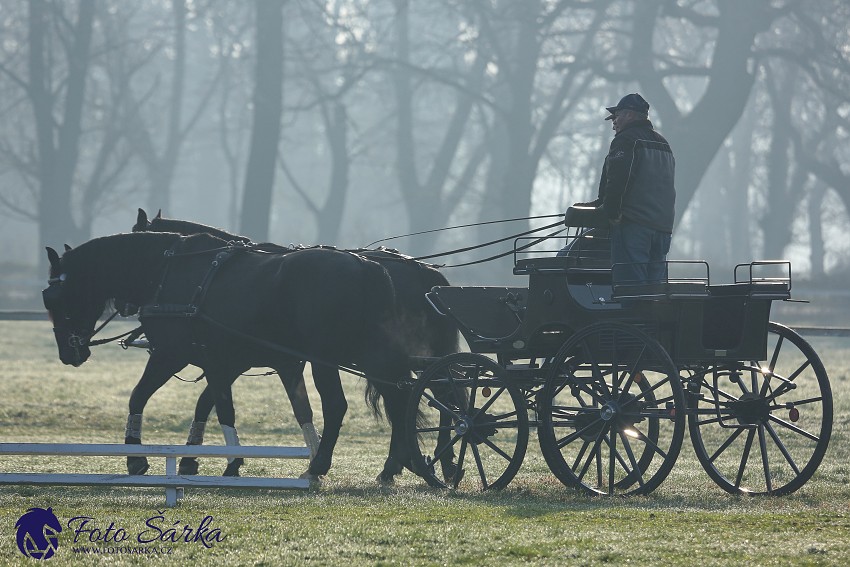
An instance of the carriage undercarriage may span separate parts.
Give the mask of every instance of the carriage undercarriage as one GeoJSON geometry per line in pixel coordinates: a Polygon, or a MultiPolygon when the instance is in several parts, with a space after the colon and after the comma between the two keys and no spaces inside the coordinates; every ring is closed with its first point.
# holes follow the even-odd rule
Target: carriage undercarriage
{"type": "MultiPolygon", "coordinates": [[[[784,495],[799,489],[814,473],[826,453],[832,426],[832,396],[826,371],[813,349],[793,330],[768,320],[772,301],[790,299],[790,265],[786,262],[757,262],[737,267],[733,284],[711,285],[704,262],[687,262],[667,265],[667,280],[650,285],[611,285],[611,267],[605,265],[592,234],[577,229],[564,255],[517,254],[514,273],[529,276],[529,288],[435,288],[428,296],[434,307],[457,324],[473,352],[453,354],[423,366],[414,385],[408,412],[408,442],[416,471],[434,487],[478,486],[484,489],[506,487],[521,467],[532,426],[536,429],[541,450],[550,469],[562,483],[594,495],[647,494],[659,486],[673,468],[687,430],[699,462],[714,482],[730,493],[784,495]]],[[[581,214],[574,226],[593,226],[581,214]]]]}

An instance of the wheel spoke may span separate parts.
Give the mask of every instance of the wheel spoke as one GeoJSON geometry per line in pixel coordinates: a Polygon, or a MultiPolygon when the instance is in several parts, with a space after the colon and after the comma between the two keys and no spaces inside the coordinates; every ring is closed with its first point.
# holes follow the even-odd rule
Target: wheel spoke
{"type": "Polygon", "coordinates": [[[708,460],[713,463],[737,438],[746,428],[736,428],[734,431],[726,440],[715,452],[714,454],[710,456],[708,460]]]}
{"type": "MultiPolygon", "coordinates": [[[[512,459],[512,457],[506,453],[499,447],[487,438],[482,436],[475,431],[475,434],[481,441],[506,460],[510,462],[512,459]]],[[[476,452],[475,445],[473,442],[473,451],[476,452]]]]}
{"type": "Polygon", "coordinates": [[[473,419],[482,413],[487,411],[495,402],[496,400],[500,398],[503,393],[506,392],[506,387],[502,386],[495,394],[491,396],[489,400],[480,408],[476,410],[474,414],[470,414],[473,419]]]}
{"type": "Polygon", "coordinates": [[[773,394],[774,398],[779,396],[792,389],[792,385],[798,376],[808,368],[812,364],[808,360],[798,368],[790,375],[786,378],[777,377],[781,379],[782,383],[776,389],[773,394]]]}
{"type": "Polygon", "coordinates": [[[768,367],[768,368],[772,374],[775,371],[776,365],[781,349],[784,339],[783,335],[779,335],[770,361],[768,367]]]}
{"type": "Polygon", "coordinates": [[[609,467],[608,476],[608,485],[609,495],[612,494],[615,486],[614,477],[615,469],[616,443],[617,435],[610,435],[610,439],[606,435],[606,441],[609,446],[609,458],[608,469],[609,467]]]}
{"type": "Polygon", "coordinates": [[[775,444],[785,458],[787,463],[798,476],[800,474],[800,470],[790,453],[782,442],[778,434],[770,423],[766,423],[765,428],[773,440],[775,444]]]}
{"type": "Polygon", "coordinates": [[[465,437],[462,441],[454,474],[454,478],[451,481],[455,489],[459,484],[462,473],[464,460],[468,444],[469,444],[465,437]]]}
{"type": "Polygon", "coordinates": [[[457,435],[445,446],[441,448],[438,447],[438,451],[434,453],[433,460],[435,462],[440,460],[442,456],[456,444],[458,440],[462,438],[462,435],[457,435]]]}
{"type": "Polygon", "coordinates": [[[561,449],[578,438],[582,436],[582,434],[594,428],[598,424],[603,421],[600,417],[595,420],[581,429],[574,432],[570,435],[564,438],[557,442],[558,449],[561,449]]]}
{"type": "Polygon", "coordinates": [[[763,425],[759,423],[758,430],[759,444],[762,460],[763,469],[765,477],[766,487],[768,494],[773,492],[771,476],[770,475],[769,456],[768,458],[767,448],[763,425]]]}
{"type": "Polygon", "coordinates": [[[591,370],[595,383],[603,385],[603,390],[602,395],[610,399],[611,397],[611,393],[605,380],[601,369],[595,358],[591,356],[590,348],[585,338],[581,343],[582,351],[585,356],[585,360],[590,361],[591,370]]]}
{"type": "MultiPolygon", "coordinates": [[[[637,477],[637,481],[642,488],[644,485],[643,474],[632,450],[628,435],[627,435],[622,431],[618,431],[621,440],[632,468],[630,474],[634,473],[637,477]]],[[[625,462],[623,466],[625,467],[625,462]]]]}
{"type": "Polygon", "coordinates": [[[581,461],[587,449],[591,445],[590,441],[584,440],[582,446],[578,452],[576,456],[570,469],[574,471],[578,468],[581,461]]]}
{"type": "Polygon", "coordinates": [[[434,407],[450,414],[458,420],[462,419],[460,414],[445,405],[439,400],[435,397],[423,390],[422,396],[426,398],[434,407]]]}
{"type": "Polygon", "coordinates": [[[734,485],[736,489],[740,489],[740,486],[749,456],[755,434],[755,429],[750,429],[748,433],[744,448],[740,465],[734,485]]]}
{"type": "Polygon", "coordinates": [[[633,430],[636,436],[635,439],[643,442],[649,447],[656,453],[666,460],[668,453],[661,449],[658,445],[642,432],[633,426],[633,430]]]}
{"type": "Polygon", "coordinates": [[[486,489],[488,488],[488,483],[487,478],[479,452],[478,447],[474,444],[471,445],[473,454],[479,474],[481,479],[483,488],[486,489]]]}
{"type": "Polygon", "coordinates": [[[790,430],[808,439],[817,442],[821,439],[819,437],[792,424],[786,421],[776,417],[770,414],[769,420],[778,424],[785,428],[790,430]]]}
{"type": "Polygon", "coordinates": [[[477,391],[477,386],[480,374],[481,367],[477,366],[472,370],[467,371],[466,375],[466,379],[472,381],[472,385],[470,387],[470,393],[468,401],[467,409],[467,413],[471,413],[472,410],[475,406],[475,402],[477,391]]]}
{"type": "MultiPolygon", "coordinates": [[[[597,435],[587,459],[586,459],[583,467],[578,476],[578,481],[581,482],[595,458],[600,451],[601,444],[601,440],[604,434],[604,427],[597,435]]],[[[601,472],[597,475],[601,477],[601,472]]],[[[601,478],[598,483],[601,484],[601,478]]]]}

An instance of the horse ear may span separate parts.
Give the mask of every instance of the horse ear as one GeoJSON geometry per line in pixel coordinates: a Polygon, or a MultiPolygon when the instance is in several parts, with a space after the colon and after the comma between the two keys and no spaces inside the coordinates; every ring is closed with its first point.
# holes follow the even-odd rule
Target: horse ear
{"type": "Polygon", "coordinates": [[[72,248],[71,246],[66,243],[64,245],[64,251],[67,252],[71,250],[72,248]]]}
{"type": "Polygon", "coordinates": [[[147,215],[145,211],[141,208],[138,208],[137,221],[136,225],[139,226],[143,226],[147,225],[148,221],[147,215]]]}
{"type": "Polygon", "coordinates": [[[159,209],[157,214],[155,218],[156,219],[161,219],[162,217],[162,213],[161,209],[159,209]]]}
{"type": "Polygon", "coordinates": [[[58,268],[59,262],[60,262],[60,258],[58,254],[54,249],[50,247],[46,247],[46,249],[49,261],[52,268],[58,268]]]}

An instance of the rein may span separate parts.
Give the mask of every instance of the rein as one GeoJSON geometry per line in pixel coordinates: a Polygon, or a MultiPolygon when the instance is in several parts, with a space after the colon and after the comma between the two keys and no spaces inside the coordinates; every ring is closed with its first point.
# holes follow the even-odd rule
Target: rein
{"type": "MultiPolygon", "coordinates": [[[[435,258],[473,250],[504,242],[513,239],[553,228],[562,225],[564,221],[559,221],[554,223],[519,233],[480,244],[460,248],[438,253],[417,257],[413,260],[421,260],[435,258]]],[[[514,253],[514,249],[509,251],[480,260],[456,265],[442,267],[455,267],[464,266],[481,263],[502,257],[514,253]]],[[[541,238],[538,242],[563,231],[563,229],[541,238]]],[[[563,217],[563,215],[553,215],[556,216],[563,217]]]]}
{"type": "Polygon", "coordinates": [[[547,218],[564,218],[566,214],[557,214],[555,215],[547,215],[523,217],[481,222],[427,230],[380,239],[366,245],[364,248],[370,248],[376,244],[402,238],[408,237],[463,228],[518,221],[529,220],[533,220],[547,218]]]}

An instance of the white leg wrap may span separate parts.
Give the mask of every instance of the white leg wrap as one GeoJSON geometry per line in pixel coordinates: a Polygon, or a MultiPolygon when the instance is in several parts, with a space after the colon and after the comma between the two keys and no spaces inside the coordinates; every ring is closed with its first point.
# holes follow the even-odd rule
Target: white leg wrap
{"type": "MultiPolygon", "coordinates": [[[[237,431],[234,427],[224,425],[220,425],[224,434],[225,444],[229,446],[239,446],[240,444],[237,431]]],[[[236,459],[232,458],[228,458],[228,463],[231,463],[236,459]]]]}
{"type": "Polygon", "coordinates": [[[128,414],[127,424],[125,430],[125,437],[130,437],[140,439],[142,438],[142,414],[128,414]]]}
{"type": "Polygon", "coordinates": [[[187,441],[187,445],[202,445],[203,443],[206,423],[205,421],[193,421],[191,425],[187,441]]]}
{"type": "Polygon", "coordinates": [[[301,426],[304,439],[307,447],[310,451],[311,459],[316,456],[321,438],[317,432],[312,422],[308,422],[301,426]]]}

